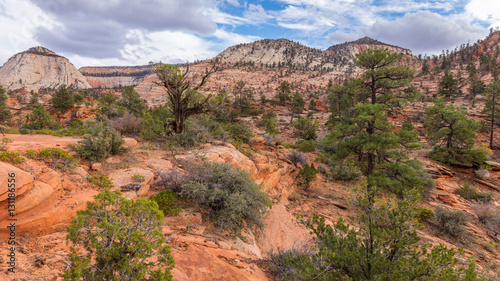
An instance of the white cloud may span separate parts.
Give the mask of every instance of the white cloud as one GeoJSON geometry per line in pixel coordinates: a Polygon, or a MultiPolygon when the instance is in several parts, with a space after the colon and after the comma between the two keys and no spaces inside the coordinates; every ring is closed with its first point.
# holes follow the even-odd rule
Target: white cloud
{"type": "Polygon", "coordinates": [[[387,43],[410,49],[416,54],[439,54],[441,50],[452,49],[459,45],[469,41],[474,42],[478,39],[483,38],[487,35],[487,31],[482,27],[470,24],[470,20],[456,16],[457,17],[445,17],[441,15],[427,11],[419,11],[419,12],[407,14],[403,17],[393,21],[379,20],[370,27],[364,29],[364,33],[371,37],[387,43]]]}
{"type": "Polygon", "coordinates": [[[8,60],[14,54],[35,46],[40,44],[34,37],[34,33],[35,29],[40,27],[51,28],[56,24],[54,20],[43,11],[34,5],[27,1],[19,0],[1,0],[0,5],[4,9],[0,14],[0,22],[2,27],[0,45],[0,64],[2,64],[8,60]]]}
{"type": "Polygon", "coordinates": [[[466,5],[465,9],[468,14],[482,21],[486,22],[491,25],[488,27],[500,27],[500,1],[482,0],[472,0],[466,5]]]}
{"type": "Polygon", "coordinates": [[[219,29],[215,32],[214,37],[218,39],[220,43],[218,45],[223,48],[226,47],[234,45],[243,43],[247,43],[263,39],[257,36],[247,36],[234,33],[226,31],[222,29],[219,29]]]}
{"type": "Polygon", "coordinates": [[[246,19],[254,24],[261,23],[263,23],[270,19],[271,17],[259,3],[259,5],[249,4],[247,9],[243,14],[244,18],[246,19]]]}
{"type": "Polygon", "coordinates": [[[234,26],[251,23],[250,22],[250,21],[242,17],[235,16],[221,11],[217,8],[209,8],[204,11],[203,14],[208,18],[214,22],[220,24],[230,25],[234,26]]]}

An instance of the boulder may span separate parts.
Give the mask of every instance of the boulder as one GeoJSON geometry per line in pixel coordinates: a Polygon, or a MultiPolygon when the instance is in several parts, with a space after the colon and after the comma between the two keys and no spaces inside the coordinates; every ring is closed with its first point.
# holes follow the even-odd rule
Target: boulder
{"type": "Polygon", "coordinates": [[[91,165],[91,169],[97,171],[101,171],[102,169],[102,164],[100,163],[94,163],[91,165]]]}
{"type": "Polygon", "coordinates": [[[130,191],[134,190],[139,192],[137,195],[142,196],[146,195],[149,191],[149,186],[153,183],[154,175],[152,171],[148,169],[134,167],[129,169],[113,171],[109,176],[113,183],[114,189],[124,189],[124,191],[130,191]],[[144,182],[139,182],[132,178],[136,175],[140,175],[144,178],[144,182]]]}
{"type": "Polygon", "coordinates": [[[476,170],[474,173],[478,178],[482,180],[486,180],[490,178],[490,172],[488,170],[484,169],[478,169],[480,170],[476,170]]]}
{"type": "Polygon", "coordinates": [[[21,195],[32,187],[34,179],[32,175],[16,167],[6,163],[0,161],[0,203],[6,200],[8,196],[8,189],[9,179],[11,179],[10,175],[15,175],[14,178],[15,179],[16,197],[21,195]]]}

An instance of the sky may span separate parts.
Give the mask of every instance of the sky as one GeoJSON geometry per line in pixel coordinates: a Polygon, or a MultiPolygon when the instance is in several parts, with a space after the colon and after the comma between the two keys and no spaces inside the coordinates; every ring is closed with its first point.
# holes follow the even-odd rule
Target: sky
{"type": "Polygon", "coordinates": [[[264,39],[286,38],[313,48],[325,49],[333,45],[356,40],[365,36],[390,44],[410,49],[414,55],[439,54],[444,50],[451,50],[462,44],[486,38],[492,28],[500,27],[500,0],[415,0],[244,0],[0,0],[0,66],[14,54],[36,46],[43,46],[69,59],[76,67],[93,66],[144,65],[150,62],[180,63],[211,58],[232,45],[264,39]]]}

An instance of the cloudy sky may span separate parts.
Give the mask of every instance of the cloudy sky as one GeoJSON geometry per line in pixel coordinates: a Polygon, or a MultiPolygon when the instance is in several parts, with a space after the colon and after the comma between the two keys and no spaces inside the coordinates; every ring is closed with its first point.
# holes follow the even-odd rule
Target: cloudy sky
{"type": "Polygon", "coordinates": [[[210,58],[232,45],[268,38],[274,39],[285,38],[313,47],[324,49],[332,45],[368,36],[386,43],[410,49],[416,54],[439,54],[443,50],[452,49],[463,43],[473,43],[487,36],[490,28],[500,27],[500,0],[322,0],[209,0],[0,0],[0,66],[15,53],[40,45],[68,58],[78,67],[89,65],[139,65],[154,61],[173,63],[210,58]]]}

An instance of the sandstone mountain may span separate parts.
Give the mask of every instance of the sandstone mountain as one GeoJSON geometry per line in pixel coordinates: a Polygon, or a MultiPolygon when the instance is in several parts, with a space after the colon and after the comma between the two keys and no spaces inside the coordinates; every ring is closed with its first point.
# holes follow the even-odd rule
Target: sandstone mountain
{"type": "Polygon", "coordinates": [[[136,85],[143,81],[146,75],[154,73],[152,66],[146,65],[145,66],[105,67],[83,67],[79,69],[79,70],[86,79],[87,82],[94,88],[112,88],[136,85]]]}
{"type": "Polygon", "coordinates": [[[10,58],[0,69],[0,85],[8,89],[16,89],[24,87],[28,90],[37,90],[41,88],[46,88],[55,89],[63,86],[82,89],[92,88],[82,75],[69,60],[43,47],[35,47],[23,52],[19,53],[10,58]]]}

